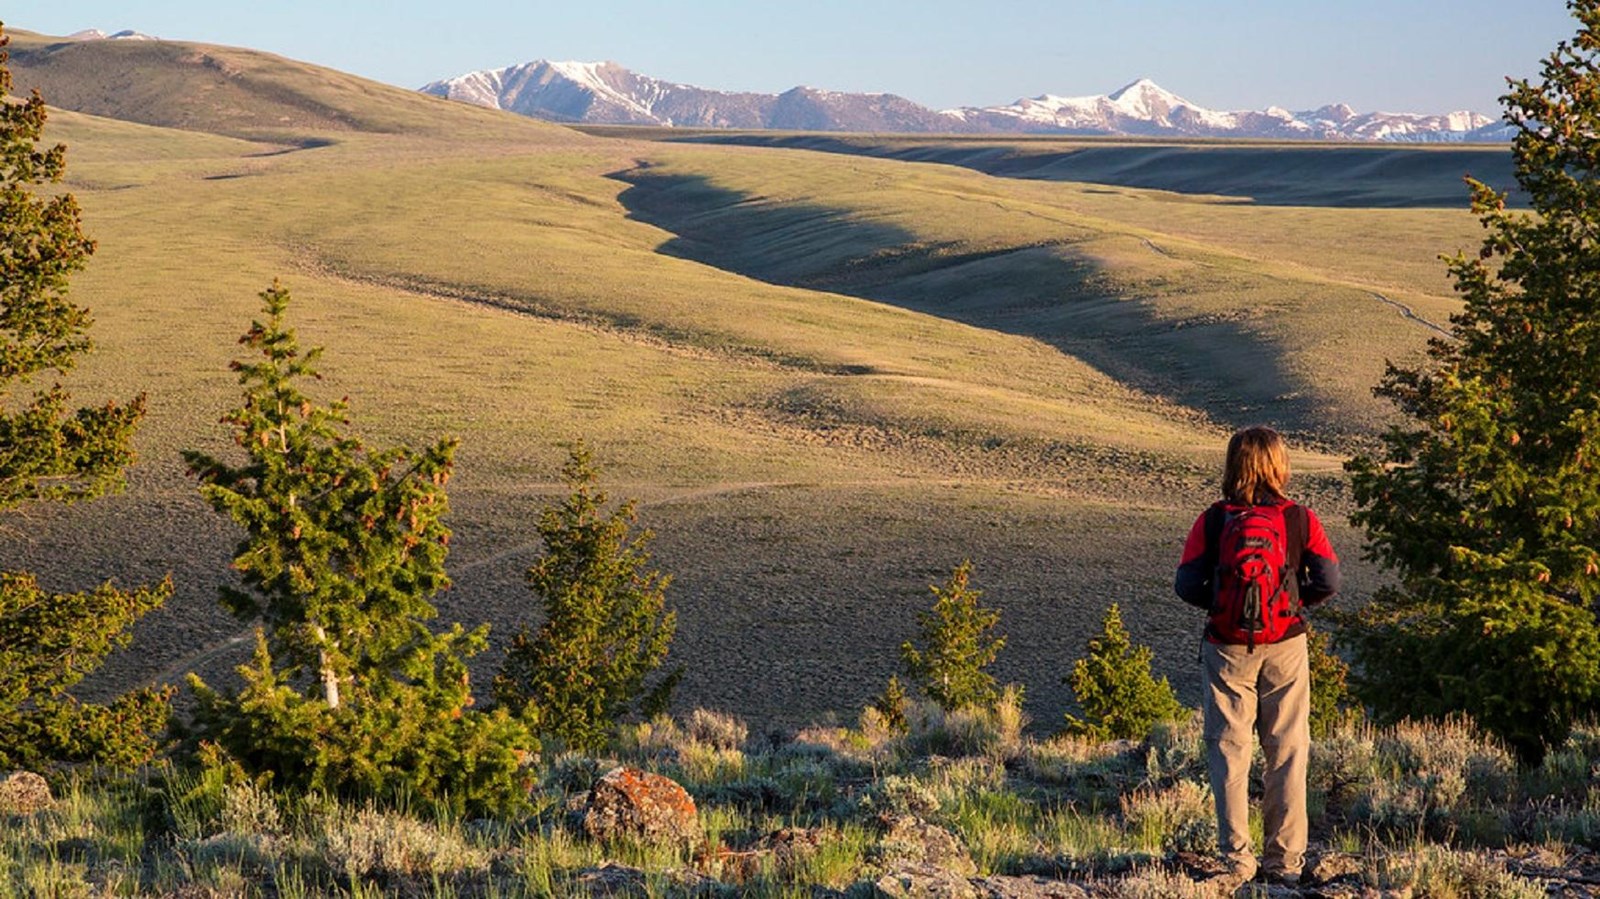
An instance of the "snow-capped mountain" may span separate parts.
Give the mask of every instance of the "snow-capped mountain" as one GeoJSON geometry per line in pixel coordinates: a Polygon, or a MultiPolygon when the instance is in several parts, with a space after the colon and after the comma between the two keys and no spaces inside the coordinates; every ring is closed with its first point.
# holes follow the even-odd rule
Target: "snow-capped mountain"
{"type": "Polygon", "coordinates": [[[71,41],[106,40],[129,40],[152,41],[159,40],[159,38],[132,30],[123,30],[113,33],[108,33],[98,29],[85,29],[66,36],[66,40],[71,41]]]}
{"type": "Polygon", "coordinates": [[[711,90],[649,78],[614,63],[538,62],[473,73],[423,86],[424,93],[561,122],[596,124],[630,124],[708,128],[945,133],[1036,133],[1386,141],[1495,141],[1508,139],[1503,125],[1472,111],[1444,114],[1358,113],[1343,103],[1295,113],[1275,106],[1261,111],[1214,111],[1193,103],[1143,78],[1108,95],[1068,97],[1047,94],[1003,106],[958,108],[936,112],[893,94],[844,93],[798,87],[779,95],[711,90]]]}
{"type": "Polygon", "coordinates": [[[1380,113],[1359,114],[1346,104],[1333,104],[1309,111],[1293,112],[1276,106],[1260,111],[1215,111],[1202,107],[1164,89],[1148,79],[1140,79],[1106,96],[1072,97],[1042,96],[999,107],[953,109],[946,113],[983,131],[1140,135],[1144,136],[1241,137],[1299,139],[1412,141],[1474,139],[1474,134],[1495,124],[1495,120],[1473,112],[1458,112],[1442,115],[1380,113]]]}
{"type": "Polygon", "coordinates": [[[778,95],[711,90],[649,78],[612,63],[553,62],[541,60],[520,65],[473,73],[423,86],[425,93],[555,121],[598,124],[631,124],[744,129],[920,131],[949,130],[941,115],[905,99],[890,94],[849,94],[798,87],[778,95]]]}

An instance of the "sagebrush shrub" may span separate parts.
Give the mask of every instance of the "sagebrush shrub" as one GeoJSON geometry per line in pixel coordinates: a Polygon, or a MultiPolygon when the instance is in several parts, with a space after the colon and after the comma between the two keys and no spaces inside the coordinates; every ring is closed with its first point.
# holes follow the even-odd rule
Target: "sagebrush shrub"
{"type": "Polygon", "coordinates": [[[742,720],[732,715],[696,707],[689,715],[684,729],[690,740],[718,750],[739,750],[748,738],[748,727],[742,720]]]}

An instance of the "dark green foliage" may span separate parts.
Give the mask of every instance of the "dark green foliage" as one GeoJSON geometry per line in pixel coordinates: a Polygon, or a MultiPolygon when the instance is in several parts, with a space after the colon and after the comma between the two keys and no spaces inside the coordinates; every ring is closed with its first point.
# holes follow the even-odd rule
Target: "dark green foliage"
{"type": "MultiPolygon", "coordinates": [[[[145,407],[142,397],[123,404],[69,410],[69,396],[59,384],[29,392],[24,388],[41,374],[65,375],[88,349],[89,312],[65,299],[69,275],[83,268],[95,245],[81,231],[79,208],[72,194],[40,192],[41,186],[60,182],[65,172],[65,146],[38,149],[47,109],[36,91],[26,102],[0,104],[0,512],[31,501],[74,502],[119,489],[133,454],[131,438],[145,407]]],[[[90,762],[131,767],[150,758],[167,714],[167,692],[141,689],[106,705],[81,704],[67,693],[114,648],[128,643],[127,628],[171,594],[168,585],[122,593],[108,584],[88,593],[53,595],[41,589],[32,574],[0,571],[0,768],[24,766],[41,769],[51,762],[90,762]]],[[[10,95],[13,80],[0,50],[0,96],[10,95]]],[[[0,34],[0,48],[10,40],[0,34]]]]}
{"type": "Polygon", "coordinates": [[[1106,611],[1101,634],[1089,640],[1086,656],[1076,661],[1071,674],[1065,679],[1071,686],[1083,714],[1081,719],[1067,714],[1067,732],[1099,741],[1114,739],[1143,739],[1157,722],[1176,720],[1186,712],[1165,677],[1157,679],[1152,675],[1150,664],[1152,653],[1149,647],[1133,645],[1121,619],[1118,606],[1114,603],[1106,611]]]}
{"type": "Polygon", "coordinates": [[[1310,674],[1310,728],[1313,739],[1327,737],[1339,723],[1359,713],[1352,706],[1348,686],[1349,666],[1332,651],[1332,641],[1324,631],[1310,631],[1308,635],[1308,651],[1310,674]]]}
{"type": "Polygon", "coordinates": [[[531,636],[525,628],[513,640],[494,686],[498,703],[520,712],[542,732],[575,749],[596,750],[604,745],[612,725],[636,706],[642,715],[663,711],[681,672],[675,670],[649,687],[645,683],[666,658],[676,625],[676,612],[666,611],[665,592],[671,578],[650,568],[650,532],[632,533],[637,513],[631,500],[608,512],[608,496],[596,488],[597,474],[588,451],[579,445],[562,470],[571,492],[563,501],[544,510],[536,527],[546,550],[528,572],[527,584],[542,603],[546,621],[531,636]]]}
{"type": "MultiPolygon", "coordinates": [[[[132,433],[145,408],[142,396],[128,403],[68,410],[69,395],[57,384],[19,397],[18,389],[46,371],[65,375],[91,346],[86,331],[91,322],[89,312],[65,299],[69,275],[83,268],[95,245],[81,230],[79,205],[70,193],[47,194],[37,188],[61,181],[65,171],[65,146],[39,149],[47,111],[36,90],[26,102],[0,104],[0,294],[0,511],[36,499],[70,501],[97,496],[121,486],[123,469],[133,460],[132,433]]],[[[13,79],[0,50],[0,96],[10,96],[13,79]]],[[[10,41],[0,35],[0,47],[10,41]]]]}
{"type": "Polygon", "coordinates": [[[63,595],[44,592],[30,573],[0,572],[0,770],[20,767],[41,770],[50,762],[94,762],[129,768],[151,758],[168,712],[168,690],[145,689],[129,693],[107,706],[80,703],[66,693],[97,666],[111,649],[128,644],[130,624],[162,603],[171,594],[170,584],[125,593],[107,585],[90,592],[63,595]]]}
{"type": "Polygon", "coordinates": [[[994,661],[1005,642],[1004,637],[990,636],[999,621],[1000,611],[979,605],[981,592],[968,587],[973,564],[964,560],[953,572],[949,583],[942,589],[936,585],[931,587],[935,600],[933,609],[918,613],[922,649],[909,640],[901,646],[902,661],[911,681],[945,710],[991,704],[1001,696],[995,680],[985,669],[994,661]]]}
{"type": "Polygon", "coordinates": [[[1600,585],[1600,224],[1600,0],[1577,0],[1570,5],[1582,28],[1545,61],[1542,83],[1512,82],[1505,117],[1520,130],[1512,146],[1517,180],[1536,214],[1513,214],[1494,190],[1472,181],[1473,208],[1488,233],[1479,252],[1452,257],[1448,265],[1466,306],[1454,319],[1450,339],[1431,342],[1428,365],[1417,368],[1390,367],[1377,390],[1415,422],[1386,434],[1383,459],[1359,457],[1348,464],[1360,510],[1352,519],[1369,531],[1371,556],[1400,575],[1398,586],[1382,590],[1350,620],[1345,639],[1358,663],[1357,691],[1382,720],[1465,712],[1531,759],[1562,739],[1573,722],[1600,709],[1600,627],[1595,618],[1600,585]]]}
{"type": "Polygon", "coordinates": [[[892,675],[886,685],[883,693],[873,698],[870,706],[878,712],[886,726],[899,733],[906,733],[909,729],[908,707],[909,699],[897,676],[892,675]]]}
{"type": "Polygon", "coordinates": [[[289,785],[339,792],[391,796],[410,792],[471,807],[501,808],[517,802],[521,760],[535,745],[524,727],[508,714],[473,712],[466,660],[485,646],[487,626],[467,633],[458,623],[437,635],[425,623],[436,615],[428,597],[448,584],[444,566],[450,534],[442,520],[456,443],[445,439],[419,452],[403,447],[373,451],[343,433],[345,405],[320,406],[300,391],[299,380],[315,376],[316,349],[301,354],[294,333],[283,322],[290,294],[276,284],[262,294],[268,319],[254,323],[241,342],[257,356],[235,366],[246,389],[244,404],[226,416],[247,459],[238,466],[198,453],[185,454],[207,500],[246,530],[233,561],[246,589],[225,589],[222,602],[239,616],[263,621],[254,662],[240,670],[246,684],[235,694],[218,693],[191,676],[199,700],[194,735],[220,744],[252,774],[271,773],[289,785]]]}

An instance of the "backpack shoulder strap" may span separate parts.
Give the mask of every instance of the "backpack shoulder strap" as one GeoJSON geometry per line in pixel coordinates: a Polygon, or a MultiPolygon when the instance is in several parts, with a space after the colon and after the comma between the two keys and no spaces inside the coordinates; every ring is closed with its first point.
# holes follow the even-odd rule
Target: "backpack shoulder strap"
{"type": "Polygon", "coordinates": [[[1219,501],[1208,507],[1205,513],[1205,543],[1207,556],[1215,560],[1219,552],[1219,544],[1225,520],[1225,504],[1219,501]]]}
{"type": "Polygon", "coordinates": [[[1299,604],[1299,577],[1305,549],[1309,541],[1309,522],[1307,510],[1299,504],[1289,501],[1283,510],[1285,533],[1285,555],[1284,578],[1298,610],[1299,604]]]}
{"type": "Polygon", "coordinates": [[[1285,527],[1286,553],[1288,561],[1297,568],[1309,539],[1309,522],[1307,510],[1303,506],[1288,500],[1283,510],[1285,527]]]}

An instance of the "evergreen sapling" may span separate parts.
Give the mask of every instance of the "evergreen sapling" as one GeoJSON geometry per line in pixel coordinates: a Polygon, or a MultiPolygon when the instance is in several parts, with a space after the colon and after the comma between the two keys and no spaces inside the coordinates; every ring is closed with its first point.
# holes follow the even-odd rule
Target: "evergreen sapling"
{"type": "Polygon", "coordinates": [[[980,605],[981,592],[970,588],[971,561],[963,561],[952,573],[945,587],[931,586],[936,601],[931,609],[918,613],[921,647],[908,640],[901,647],[902,663],[912,682],[943,709],[950,711],[966,707],[991,705],[1001,697],[995,679],[986,669],[997,657],[1005,642],[1004,637],[990,635],[999,622],[1000,612],[980,605]]]}
{"type": "Polygon", "coordinates": [[[537,527],[545,551],[526,574],[529,588],[541,600],[545,620],[533,634],[525,628],[514,637],[493,690],[499,703],[519,713],[542,733],[556,738],[569,747],[593,752],[604,746],[614,723],[634,709],[647,716],[664,710],[682,671],[672,671],[651,685],[646,682],[665,662],[676,627],[676,613],[667,609],[665,593],[671,579],[650,567],[650,531],[635,533],[636,506],[630,501],[608,511],[609,497],[596,486],[598,475],[589,451],[581,445],[573,449],[562,473],[570,495],[542,512],[537,527]]]}
{"type": "Polygon", "coordinates": [[[1113,603],[1104,615],[1101,634],[1089,640],[1086,656],[1076,661],[1068,680],[1083,713],[1083,718],[1066,715],[1067,732],[1098,741],[1117,739],[1144,739],[1157,722],[1176,720],[1187,712],[1165,677],[1158,679],[1153,676],[1150,665],[1152,653],[1149,647],[1133,644],[1120,616],[1119,606],[1113,603]]]}
{"type": "MultiPolygon", "coordinates": [[[[0,103],[0,290],[0,512],[39,501],[76,502],[122,489],[124,469],[133,461],[132,435],[144,412],[144,399],[73,409],[62,385],[28,389],[40,375],[65,376],[91,347],[87,334],[91,315],[66,299],[69,275],[82,269],[96,246],[81,230],[79,206],[72,194],[41,192],[40,187],[60,182],[65,174],[65,146],[39,149],[47,110],[37,90],[25,101],[0,103]]],[[[146,689],[130,692],[106,706],[79,702],[68,691],[101,663],[108,652],[129,642],[129,627],[171,595],[170,583],[126,592],[107,585],[83,593],[53,594],[41,588],[32,573],[0,571],[0,769],[24,766],[41,770],[52,762],[90,762],[128,767],[150,759],[167,716],[168,690],[146,689]]],[[[12,82],[5,51],[0,49],[0,96],[11,96],[12,82]]],[[[10,41],[0,32],[0,48],[10,41]]]]}
{"type": "Polygon", "coordinates": [[[261,621],[253,661],[240,669],[244,687],[225,694],[190,676],[199,701],[193,736],[219,744],[248,774],[271,776],[299,788],[394,799],[411,793],[463,809],[512,809],[527,801],[523,761],[537,745],[520,721],[502,711],[476,713],[465,660],[485,646],[487,626],[467,632],[458,623],[437,634],[426,625],[437,613],[428,598],[449,584],[444,567],[450,533],[443,520],[456,443],[446,438],[423,449],[371,449],[344,433],[346,404],[321,405],[300,390],[302,380],[317,378],[318,348],[303,353],[285,319],[290,293],[276,283],[262,294],[265,314],[240,340],[253,356],[234,365],[245,388],[244,402],[225,417],[245,458],[238,465],[197,452],[185,454],[208,502],[246,532],[232,560],[244,588],[224,588],[222,603],[242,619],[261,621]]]}

